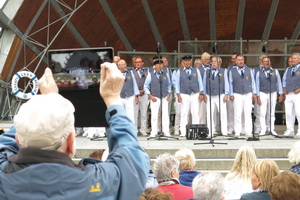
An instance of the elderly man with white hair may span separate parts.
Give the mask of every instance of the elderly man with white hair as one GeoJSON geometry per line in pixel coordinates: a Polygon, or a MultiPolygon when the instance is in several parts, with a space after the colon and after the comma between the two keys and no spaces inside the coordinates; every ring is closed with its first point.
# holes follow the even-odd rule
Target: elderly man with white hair
{"type": "Polygon", "coordinates": [[[51,199],[60,200],[83,199],[138,199],[145,187],[149,166],[149,157],[137,142],[137,131],[133,123],[127,116],[121,104],[120,92],[125,78],[113,63],[103,63],[101,67],[101,76],[100,93],[107,107],[106,118],[109,125],[107,133],[107,140],[110,151],[108,157],[104,163],[93,159],[83,159],[78,166],[72,161],[76,148],[74,121],[74,107],[71,102],[60,95],[50,69],[46,68],[44,76],[38,81],[42,95],[36,95],[22,105],[14,119],[15,131],[0,136],[0,199],[51,199]]]}
{"type": "Polygon", "coordinates": [[[195,199],[208,200],[224,200],[224,179],[222,175],[218,173],[214,172],[205,172],[196,176],[194,180],[193,181],[192,186],[195,199]]]}
{"type": "Polygon", "coordinates": [[[164,153],[164,154],[158,156],[154,163],[153,168],[154,175],[156,176],[159,186],[155,188],[158,189],[166,193],[171,193],[172,195],[172,199],[175,200],[183,200],[191,198],[193,198],[193,195],[192,188],[187,186],[181,185],[178,180],[179,176],[179,160],[174,156],[168,153],[164,153]]]}

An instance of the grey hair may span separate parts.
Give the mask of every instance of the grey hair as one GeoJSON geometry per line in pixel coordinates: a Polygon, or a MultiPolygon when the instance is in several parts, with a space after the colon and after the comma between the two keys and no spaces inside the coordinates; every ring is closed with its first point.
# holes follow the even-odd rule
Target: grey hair
{"type": "Polygon", "coordinates": [[[174,156],[168,153],[164,153],[164,154],[159,155],[155,161],[153,167],[153,173],[154,173],[156,177],[158,182],[166,181],[171,179],[172,178],[171,174],[174,170],[178,172],[179,168],[179,160],[174,156]]]}
{"type": "Polygon", "coordinates": [[[203,60],[205,58],[211,58],[211,55],[209,53],[205,52],[201,55],[201,60],[203,60]]]}
{"type": "Polygon", "coordinates": [[[289,161],[292,165],[296,165],[300,164],[300,141],[299,141],[295,143],[294,143],[293,147],[291,149],[288,154],[288,157],[289,161]]]}
{"type": "Polygon", "coordinates": [[[299,60],[300,58],[300,53],[293,53],[292,56],[294,56],[294,55],[298,57],[299,60]]]}
{"type": "Polygon", "coordinates": [[[224,179],[222,175],[218,173],[214,172],[205,172],[197,175],[194,179],[192,183],[192,186],[194,197],[195,198],[203,200],[221,200],[224,196],[224,179]]]}

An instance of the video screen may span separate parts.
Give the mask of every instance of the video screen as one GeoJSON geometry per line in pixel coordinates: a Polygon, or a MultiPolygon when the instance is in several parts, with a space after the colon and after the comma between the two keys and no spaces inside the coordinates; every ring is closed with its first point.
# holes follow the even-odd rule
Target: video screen
{"type": "Polygon", "coordinates": [[[113,48],[109,47],[108,48],[68,49],[48,51],[49,67],[53,72],[55,80],[59,88],[59,93],[72,102],[75,108],[75,127],[107,127],[108,125],[105,118],[106,105],[99,93],[100,75],[100,64],[104,62],[112,62],[114,53],[113,48]]]}
{"type": "Polygon", "coordinates": [[[49,50],[48,52],[49,66],[52,71],[54,75],[55,80],[60,90],[78,90],[87,89],[99,86],[99,77],[100,67],[101,63],[106,62],[113,62],[113,48],[109,47],[107,48],[91,48],[73,49],[69,49],[49,50]]]}

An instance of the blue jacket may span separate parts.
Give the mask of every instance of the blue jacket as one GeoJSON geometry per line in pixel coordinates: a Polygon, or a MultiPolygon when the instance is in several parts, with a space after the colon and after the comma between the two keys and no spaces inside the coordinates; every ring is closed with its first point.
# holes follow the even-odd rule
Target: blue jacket
{"type": "Polygon", "coordinates": [[[187,186],[188,186],[192,187],[192,183],[194,178],[200,173],[199,171],[191,170],[182,170],[184,171],[180,171],[179,174],[179,178],[180,184],[187,186]]]}
{"type": "Polygon", "coordinates": [[[34,151],[30,148],[22,148],[17,151],[15,140],[13,138],[14,134],[3,134],[0,138],[0,200],[16,200],[20,199],[25,200],[41,200],[45,199],[58,200],[78,200],[89,199],[94,200],[98,199],[105,200],[129,200],[138,199],[144,189],[147,179],[148,172],[150,167],[149,157],[139,145],[137,139],[137,132],[135,127],[125,114],[124,109],[120,106],[112,106],[106,112],[106,118],[110,127],[107,133],[107,138],[110,152],[106,162],[102,162],[94,159],[85,159],[81,161],[81,165],[76,166],[69,157],[62,153],[55,151],[40,150],[34,151]],[[39,158],[46,160],[39,162],[31,161],[30,165],[21,161],[33,159],[25,156],[26,152],[31,152],[32,154],[49,155],[39,158]],[[61,160],[61,162],[55,162],[55,160],[61,160]],[[18,169],[10,166],[17,166],[18,169]],[[47,160],[52,160],[52,162],[47,162],[47,160]]]}

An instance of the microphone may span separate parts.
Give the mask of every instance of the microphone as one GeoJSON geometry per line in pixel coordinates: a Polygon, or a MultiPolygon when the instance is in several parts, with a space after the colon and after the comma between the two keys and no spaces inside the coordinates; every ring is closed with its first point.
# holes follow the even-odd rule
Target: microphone
{"type": "Polygon", "coordinates": [[[161,47],[159,42],[157,42],[157,52],[159,55],[161,51],[161,47]]]}
{"type": "Polygon", "coordinates": [[[262,46],[262,52],[265,53],[267,52],[267,42],[265,41],[262,46]]]}
{"type": "Polygon", "coordinates": [[[216,41],[212,47],[212,51],[215,55],[217,51],[217,43],[216,41]]]}

